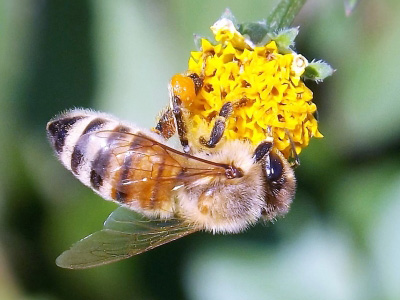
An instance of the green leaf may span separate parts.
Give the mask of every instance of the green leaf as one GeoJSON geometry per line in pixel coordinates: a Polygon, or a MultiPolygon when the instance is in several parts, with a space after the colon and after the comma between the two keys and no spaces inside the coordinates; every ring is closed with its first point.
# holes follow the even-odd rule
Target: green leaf
{"type": "Polygon", "coordinates": [[[269,32],[277,31],[277,30],[285,28],[290,26],[296,16],[306,1],[307,0],[282,0],[275,8],[272,12],[267,19],[267,23],[269,27],[269,32]]]}
{"type": "Polygon", "coordinates": [[[198,230],[192,225],[184,223],[179,219],[170,219],[166,220],[154,219],[150,219],[144,216],[126,208],[120,207],[110,214],[104,225],[103,229],[90,235],[79,241],[68,250],[64,252],[57,258],[56,263],[59,267],[74,269],[81,269],[94,267],[110,263],[131,257],[180,238],[198,230]]]}

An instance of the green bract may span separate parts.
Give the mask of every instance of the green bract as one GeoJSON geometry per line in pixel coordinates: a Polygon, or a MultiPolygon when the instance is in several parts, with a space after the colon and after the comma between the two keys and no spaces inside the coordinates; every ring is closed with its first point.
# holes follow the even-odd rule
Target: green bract
{"type": "Polygon", "coordinates": [[[323,81],[326,77],[330,76],[333,74],[334,70],[328,63],[321,61],[315,61],[317,62],[312,61],[314,62],[309,63],[304,72],[303,77],[306,79],[315,80],[313,81],[319,82],[323,81]]]}

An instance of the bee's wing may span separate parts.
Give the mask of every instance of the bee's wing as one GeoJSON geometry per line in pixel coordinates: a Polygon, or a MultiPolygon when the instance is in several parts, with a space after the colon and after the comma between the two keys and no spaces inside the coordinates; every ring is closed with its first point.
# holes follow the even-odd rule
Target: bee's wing
{"type": "Polygon", "coordinates": [[[124,123],[108,115],[85,110],[76,109],[61,115],[50,121],[47,126],[47,131],[50,142],[62,163],[83,183],[91,188],[105,199],[124,204],[137,211],[144,211],[165,216],[172,215],[174,210],[173,194],[177,186],[181,186],[185,182],[192,182],[197,178],[204,176],[219,176],[224,174],[225,169],[222,165],[204,160],[181,152],[165,145],[160,137],[146,129],[141,129],[131,124],[124,123]]]}
{"type": "MultiPolygon", "coordinates": [[[[107,146],[117,161],[120,168],[123,164],[123,160],[127,152],[132,152],[136,155],[143,157],[147,156],[152,165],[158,166],[161,165],[161,156],[164,163],[166,157],[170,158],[165,166],[172,168],[180,168],[184,169],[184,172],[180,172],[179,179],[192,179],[193,176],[213,176],[224,175],[226,169],[230,167],[225,164],[215,162],[204,159],[185,153],[170,147],[165,144],[155,140],[154,138],[148,135],[144,131],[135,133],[129,132],[119,132],[112,144],[107,145],[107,146]],[[133,145],[133,139],[136,143],[133,145]]],[[[102,139],[109,140],[111,136],[116,133],[113,131],[99,131],[97,132],[89,133],[89,135],[93,135],[97,138],[102,139]]],[[[160,181],[170,180],[173,177],[161,176],[160,181]]],[[[116,167],[113,171],[117,171],[116,167]]],[[[150,177],[149,179],[154,179],[150,177]]]]}
{"type": "MultiPolygon", "coordinates": [[[[102,197],[111,199],[129,206],[134,210],[138,209],[150,212],[157,212],[167,211],[172,213],[174,203],[172,194],[176,187],[186,183],[191,183],[200,178],[224,176],[226,167],[225,165],[206,160],[181,152],[162,143],[157,141],[143,132],[129,133],[118,133],[118,138],[110,138],[116,133],[112,131],[101,131],[89,134],[95,139],[114,140],[105,147],[110,154],[110,159],[108,173],[108,178],[119,178],[110,182],[111,190],[100,189],[102,197]]],[[[103,165],[99,164],[101,169],[91,168],[98,174],[102,173],[103,165]]]]}
{"type": "Polygon", "coordinates": [[[149,219],[126,208],[120,207],[111,214],[106,221],[102,230],[94,233],[81,240],[75,244],[68,250],[64,252],[57,258],[56,263],[59,267],[74,269],[80,269],[89,268],[106,264],[128,258],[175,240],[198,230],[194,226],[177,219],[162,220],[158,219],[149,219]]]}

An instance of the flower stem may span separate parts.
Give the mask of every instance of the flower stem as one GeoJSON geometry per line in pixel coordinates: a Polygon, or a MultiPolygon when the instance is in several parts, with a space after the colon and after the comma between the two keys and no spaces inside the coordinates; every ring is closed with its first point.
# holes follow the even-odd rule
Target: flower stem
{"type": "Polygon", "coordinates": [[[275,8],[272,12],[267,19],[267,23],[269,26],[269,32],[273,32],[286,27],[290,26],[296,16],[306,1],[307,0],[281,0],[279,4],[275,8]]]}

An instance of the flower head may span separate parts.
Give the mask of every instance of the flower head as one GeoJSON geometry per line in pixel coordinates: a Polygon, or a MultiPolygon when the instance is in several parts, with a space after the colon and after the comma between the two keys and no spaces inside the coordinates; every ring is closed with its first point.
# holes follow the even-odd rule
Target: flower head
{"type": "Polygon", "coordinates": [[[224,138],[228,140],[233,139],[246,139],[255,145],[269,137],[273,138],[274,146],[288,158],[293,149],[298,153],[308,145],[311,137],[323,137],[318,130],[318,123],[314,116],[317,109],[312,100],[313,95],[303,82],[302,76],[308,64],[307,58],[290,50],[281,51],[278,41],[271,39],[256,45],[248,38],[240,33],[229,19],[222,18],[211,27],[217,43],[213,44],[206,39],[202,39],[200,51],[192,52],[189,62],[188,73],[198,73],[203,80],[203,86],[190,103],[184,103],[191,116],[190,132],[194,135],[205,131],[210,132],[215,118],[224,104],[230,101],[233,105],[233,111],[227,120],[224,138]]]}

